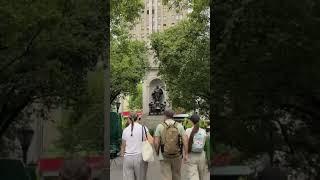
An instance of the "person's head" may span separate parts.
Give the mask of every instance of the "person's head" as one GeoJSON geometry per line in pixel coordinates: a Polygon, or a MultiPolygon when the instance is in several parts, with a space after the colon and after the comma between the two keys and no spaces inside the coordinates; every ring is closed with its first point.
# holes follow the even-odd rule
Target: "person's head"
{"type": "Polygon", "coordinates": [[[190,118],[190,120],[193,124],[194,125],[198,124],[200,120],[200,116],[196,114],[193,114],[190,118]]]}
{"type": "Polygon", "coordinates": [[[199,123],[200,119],[199,115],[195,114],[193,114],[190,118],[190,120],[193,124],[193,128],[190,135],[188,145],[188,152],[191,152],[191,150],[193,142],[194,135],[199,131],[199,123]]]}
{"type": "Polygon", "coordinates": [[[139,115],[138,118],[137,122],[140,124],[143,123],[141,121],[141,117],[139,115]]]}
{"type": "Polygon", "coordinates": [[[135,123],[138,119],[138,115],[136,113],[132,112],[129,117],[129,118],[131,125],[131,136],[133,136],[133,135],[134,121],[135,123]]]}
{"type": "Polygon", "coordinates": [[[90,180],[91,178],[91,170],[90,166],[86,163],[86,161],[79,159],[71,159],[73,160],[68,160],[64,161],[64,162],[59,174],[60,180],[90,180]]]}
{"type": "Polygon", "coordinates": [[[165,119],[173,119],[175,112],[173,110],[169,109],[165,110],[164,113],[165,119]]]}

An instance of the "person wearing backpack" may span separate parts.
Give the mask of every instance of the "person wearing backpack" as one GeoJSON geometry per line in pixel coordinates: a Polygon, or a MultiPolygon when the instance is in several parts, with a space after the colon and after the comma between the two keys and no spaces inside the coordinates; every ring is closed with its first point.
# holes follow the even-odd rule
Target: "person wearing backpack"
{"type": "Polygon", "coordinates": [[[206,133],[205,129],[200,128],[199,125],[200,118],[197,114],[195,114],[190,117],[190,119],[194,127],[186,129],[186,133],[188,137],[188,149],[189,157],[188,161],[185,162],[186,179],[189,180],[204,180],[207,174],[207,168],[206,157],[204,149],[205,144],[207,136],[206,133]]]}
{"type": "Polygon", "coordinates": [[[165,110],[164,113],[165,117],[164,122],[158,125],[155,131],[154,136],[154,143],[155,149],[159,158],[160,162],[161,180],[181,180],[181,175],[182,155],[183,153],[183,158],[186,162],[188,158],[187,147],[188,140],[183,127],[180,123],[173,121],[174,111],[170,110],[165,110]],[[184,148],[182,151],[182,147],[184,148]]]}

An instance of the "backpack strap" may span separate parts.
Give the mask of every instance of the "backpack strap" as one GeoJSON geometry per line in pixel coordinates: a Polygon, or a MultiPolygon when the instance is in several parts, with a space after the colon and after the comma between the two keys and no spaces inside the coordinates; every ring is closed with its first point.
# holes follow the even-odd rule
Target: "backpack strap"
{"type": "Polygon", "coordinates": [[[174,127],[178,129],[176,121],[175,121],[173,125],[174,127]]]}
{"type": "Polygon", "coordinates": [[[143,143],[143,138],[144,134],[143,129],[144,126],[142,126],[142,141],[143,143]]]}
{"type": "MultiPolygon", "coordinates": [[[[145,126],[142,126],[142,130],[144,130],[145,134],[146,140],[148,140],[148,136],[145,126]]],[[[143,133],[142,132],[142,134],[143,134],[143,133]]]]}
{"type": "Polygon", "coordinates": [[[160,144],[163,145],[165,139],[166,129],[168,128],[168,124],[166,122],[162,122],[161,125],[164,127],[163,130],[160,135],[160,144]]]}

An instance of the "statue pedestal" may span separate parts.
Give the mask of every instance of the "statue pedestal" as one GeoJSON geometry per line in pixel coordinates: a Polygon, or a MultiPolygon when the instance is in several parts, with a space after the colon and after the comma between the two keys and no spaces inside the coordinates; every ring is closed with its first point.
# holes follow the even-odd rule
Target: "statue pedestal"
{"type": "Polygon", "coordinates": [[[164,119],[164,116],[162,115],[143,115],[141,118],[142,125],[143,123],[148,129],[152,129],[155,130],[158,124],[162,123],[164,119]]]}

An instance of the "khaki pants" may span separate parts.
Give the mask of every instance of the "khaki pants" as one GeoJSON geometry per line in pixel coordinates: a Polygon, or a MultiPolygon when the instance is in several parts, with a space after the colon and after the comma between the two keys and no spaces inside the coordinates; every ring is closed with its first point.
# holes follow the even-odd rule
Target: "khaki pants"
{"type": "Polygon", "coordinates": [[[189,155],[189,159],[184,165],[185,169],[184,170],[184,179],[189,180],[205,180],[204,178],[206,177],[207,173],[207,164],[204,150],[202,153],[190,153],[189,155]]]}
{"type": "Polygon", "coordinates": [[[143,162],[142,155],[140,154],[138,155],[130,156],[126,156],[124,157],[123,166],[123,180],[146,180],[146,178],[148,163],[144,161],[143,162]]]}
{"type": "Polygon", "coordinates": [[[161,180],[181,180],[181,168],[182,158],[180,157],[176,158],[170,159],[165,158],[165,159],[160,161],[161,176],[161,180]]]}

